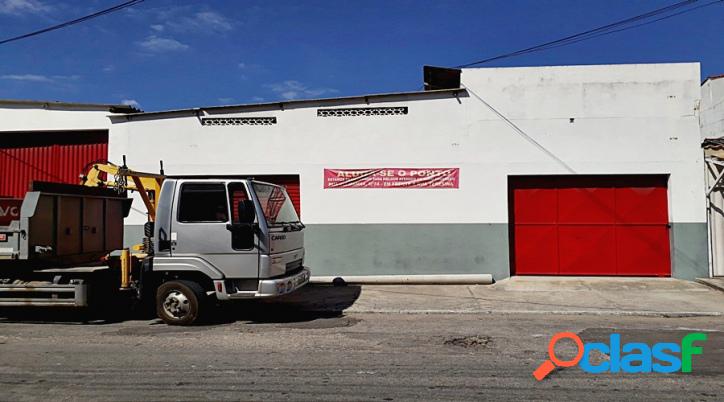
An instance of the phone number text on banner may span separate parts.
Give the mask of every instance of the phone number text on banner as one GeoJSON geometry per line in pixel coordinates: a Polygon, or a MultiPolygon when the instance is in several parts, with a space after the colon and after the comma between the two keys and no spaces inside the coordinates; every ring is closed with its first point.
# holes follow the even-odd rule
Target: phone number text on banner
{"type": "Polygon", "coordinates": [[[415,188],[438,189],[459,189],[459,168],[376,168],[374,169],[324,169],[324,189],[347,188],[371,188],[375,189],[390,188],[415,188]]]}

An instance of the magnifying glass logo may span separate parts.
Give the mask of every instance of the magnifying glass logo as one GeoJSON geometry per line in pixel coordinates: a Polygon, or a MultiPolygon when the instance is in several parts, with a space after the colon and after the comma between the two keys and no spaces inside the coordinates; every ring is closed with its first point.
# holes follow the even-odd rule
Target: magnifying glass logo
{"type": "Polygon", "coordinates": [[[584,350],[583,342],[579,336],[572,332],[561,332],[554,335],[549,342],[548,347],[548,352],[549,360],[544,361],[533,373],[533,376],[539,381],[545,378],[556,366],[561,367],[571,367],[577,364],[583,356],[584,350]],[[577,344],[578,351],[575,357],[571,360],[559,360],[555,354],[555,344],[562,339],[571,339],[577,344]]]}

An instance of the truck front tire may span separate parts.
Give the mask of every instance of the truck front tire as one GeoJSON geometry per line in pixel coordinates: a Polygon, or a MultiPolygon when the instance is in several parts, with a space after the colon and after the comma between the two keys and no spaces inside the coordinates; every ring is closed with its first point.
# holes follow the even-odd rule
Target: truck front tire
{"type": "Polygon", "coordinates": [[[191,325],[198,321],[205,306],[206,293],[202,287],[196,282],[185,280],[176,280],[163,283],[157,290],[156,295],[156,308],[157,316],[169,325],[191,325]]]}

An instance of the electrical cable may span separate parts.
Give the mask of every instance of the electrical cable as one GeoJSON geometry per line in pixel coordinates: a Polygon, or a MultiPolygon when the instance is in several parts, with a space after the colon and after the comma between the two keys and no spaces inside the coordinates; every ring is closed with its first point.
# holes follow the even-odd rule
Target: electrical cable
{"type": "Polygon", "coordinates": [[[685,0],[674,4],[654,10],[632,17],[558,39],[516,51],[457,66],[454,68],[463,68],[486,63],[497,60],[508,58],[539,51],[551,49],[571,44],[605,35],[639,27],[670,18],[719,3],[724,2],[724,0],[715,0],[699,6],[685,9],[674,13],[671,12],[693,5],[700,0],[685,0]],[[651,20],[652,18],[663,14],[669,14],[662,17],[651,20]]]}
{"type": "Polygon", "coordinates": [[[678,16],[684,14],[718,3],[724,2],[724,0],[713,0],[713,1],[691,8],[672,14],[665,16],[649,21],[641,23],[631,26],[618,29],[611,31],[603,32],[583,38],[576,39],[564,44],[561,44],[545,48],[544,50],[552,49],[586,40],[595,38],[632,29],[651,24],[678,16]]]}
{"type": "Polygon", "coordinates": [[[501,112],[491,105],[475,92],[469,88],[463,85],[463,88],[471,95],[479,101],[502,120],[506,123],[523,138],[546,154],[559,164],[571,174],[577,174],[576,170],[560,158],[537,141],[501,112]]]}
{"type": "Polygon", "coordinates": [[[112,7],[96,12],[92,14],[52,26],[36,31],[2,40],[0,40],[0,45],[28,38],[63,28],[80,23],[124,9],[139,4],[145,0],[130,0],[112,7]]]}

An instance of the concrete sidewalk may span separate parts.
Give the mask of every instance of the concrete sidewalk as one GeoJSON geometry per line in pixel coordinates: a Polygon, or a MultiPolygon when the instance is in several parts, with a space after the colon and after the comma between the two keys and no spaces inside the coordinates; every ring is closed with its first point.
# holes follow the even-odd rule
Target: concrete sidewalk
{"type": "Polygon", "coordinates": [[[605,315],[680,316],[720,316],[724,314],[724,294],[699,283],[669,278],[534,277],[513,277],[490,285],[372,285],[335,287],[331,286],[311,285],[275,303],[291,303],[302,310],[313,311],[344,311],[348,313],[406,313],[410,314],[459,313],[477,314],[496,313],[582,314],[605,315]]]}

